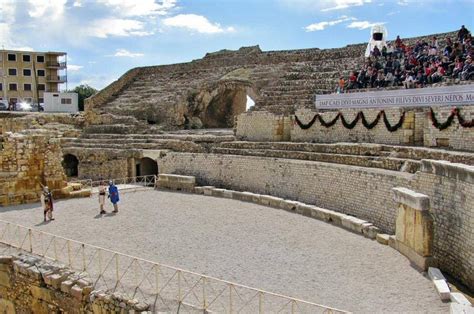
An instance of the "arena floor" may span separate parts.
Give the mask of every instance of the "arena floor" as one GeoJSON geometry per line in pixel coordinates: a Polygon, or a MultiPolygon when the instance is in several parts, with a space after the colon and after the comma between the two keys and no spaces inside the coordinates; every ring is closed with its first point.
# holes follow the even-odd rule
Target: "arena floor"
{"type": "MultiPolygon", "coordinates": [[[[431,282],[412,267],[407,259],[391,248],[329,224],[302,216],[271,208],[233,200],[190,194],[156,191],[151,190],[122,193],[119,214],[98,215],[98,197],[58,201],[55,205],[55,221],[43,224],[43,214],[39,204],[0,208],[0,219],[36,228],[41,230],[121,252],[254,287],[354,312],[414,312],[445,313],[449,311],[448,304],[441,302],[431,282]]],[[[106,209],[110,212],[113,208],[109,202],[106,209]]]]}

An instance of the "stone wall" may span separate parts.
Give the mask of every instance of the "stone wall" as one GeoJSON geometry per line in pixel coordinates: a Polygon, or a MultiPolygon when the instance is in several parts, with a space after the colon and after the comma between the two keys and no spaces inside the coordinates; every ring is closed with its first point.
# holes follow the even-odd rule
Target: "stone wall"
{"type": "Polygon", "coordinates": [[[38,130],[30,130],[19,133],[7,133],[1,138],[2,144],[0,151],[0,204],[2,205],[19,203],[38,200],[41,189],[41,184],[46,185],[53,191],[59,192],[66,187],[66,177],[61,164],[62,158],[62,153],[59,139],[51,137],[47,132],[38,130]]]}
{"type": "Polygon", "coordinates": [[[394,233],[395,227],[396,208],[391,198],[391,191],[392,187],[408,185],[410,175],[400,172],[307,161],[227,155],[178,153],[169,153],[158,161],[160,173],[166,173],[196,176],[199,185],[213,185],[238,190],[266,194],[299,201],[357,216],[362,219],[369,220],[386,232],[394,233]]]}
{"type": "MultiPolygon", "coordinates": [[[[294,125],[291,131],[291,140],[295,142],[310,142],[323,143],[346,142],[378,143],[382,144],[409,145],[414,145],[415,112],[410,110],[406,112],[404,123],[400,129],[394,132],[388,131],[381,118],[377,125],[373,129],[369,130],[362,125],[361,120],[352,130],[346,129],[339,120],[334,126],[327,128],[322,126],[318,121],[310,128],[305,130],[301,129],[298,125],[294,125]]],[[[385,111],[388,119],[391,125],[395,125],[399,121],[404,108],[390,108],[385,111]]],[[[302,123],[308,123],[314,116],[317,112],[313,110],[297,110],[296,115],[302,123]]],[[[360,109],[344,109],[340,111],[348,122],[353,121],[360,109]]],[[[381,109],[364,109],[363,112],[366,118],[369,123],[375,119],[379,113],[381,109]]],[[[337,112],[326,112],[322,114],[324,121],[330,121],[336,116],[337,112]]]]}
{"type": "Polygon", "coordinates": [[[411,188],[415,191],[429,196],[431,207],[430,211],[434,219],[434,256],[442,269],[462,280],[467,286],[474,287],[474,167],[441,161],[422,160],[422,169],[411,183],[411,188]]]}
{"type": "Polygon", "coordinates": [[[78,168],[78,179],[88,179],[97,180],[117,178],[124,178],[134,176],[135,170],[135,158],[139,159],[142,155],[141,151],[135,150],[123,150],[101,149],[97,149],[65,148],[64,150],[64,154],[70,154],[76,157],[79,161],[78,168]]]}
{"type": "Polygon", "coordinates": [[[81,114],[41,113],[26,113],[10,112],[8,113],[0,113],[0,135],[1,135],[7,132],[19,132],[28,129],[46,129],[57,134],[62,136],[73,137],[79,136],[84,123],[84,118],[81,114]]]}
{"type": "MultiPolygon", "coordinates": [[[[288,140],[284,137],[280,139],[275,130],[279,130],[280,134],[290,134],[289,140],[294,142],[333,143],[341,142],[372,143],[398,145],[413,145],[429,147],[436,147],[468,151],[474,151],[474,129],[461,127],[456,117],[451,126],[441,131],[434,127],[430,118],[429,108],[391,108],[385,110],[390,124],[395,125],[399,120],[403,111],[405,111],[405,119],[401,128],[393,132],[388,131],[382,119],[373,129],[369,130],[364,127],[361,121],[351,130],[345,128],[340,120],[333,126],[328,128],[324,127],[317,121],[308,129],[302,129],[295,123],[284,123],[278,122],[289,118],[282,115],[276,115],[266,112],[256,112],[244,113],[238,117],[235,131],[237,139],[252,141],[277,141],[288,140]]],[[[351,122],[356,116],[357,112],[362,111],[369,123],[373,121],[381,109],[343,109],[342,112],[347,122],[351,122]]],[[[309,109],[298,109],[295,114],[303,124],[309,123],[318,111],[309,109]]],[[[445,122],[450,114],[453,107],[432,107],[439,122],[445,122]]],[[[474,120],[474,106],[461,106],[461,116],[467,121],[474,120]]],[[[336,116],[337,111],[322,112],[323,120],[328,122],[336,116]]],[[[290,117],[294,121],[294,116],[290,117]]]]}
{"type": "Polygon", "coordinates": [[[43,259],[31,255],[19,254],[0,256],[0,313],[33,313],[38,314],[61,313],[92,313],[96,314],[109,313],[141,313],[149,309],[148,305],[131,299],[127,299],[115,294],[93,291],[93,282],[82,274],[75,273],[66,267],[52,264],[43,259]]]}
{"type": "Polygon", "coordinates": [[[235,133],[241,140],[264,141],[287,141],[291,138],[289,133],[290,129],[291,121],[289,117],[281,116],[262,111],[258,111],[254,112],[250,112],[237,116],[236,123],[235,133]]]}
{"type": "Polygon", "coordinates": [[[209,185],[243,191],[265,194],[307,203],[348,214],[369,221],[385,232],[393,234],[395,230],[397,206],[392,199],[392,187],[406,187],[430,196],[435,227],[434,246],[434,257],[443,269],[470,287],[474,282],[473,265],[474,239],[472,233],[474,226],[473,215],[474,167],[457,164],[446,166],[446,162],[423,161],[423,170],[413,175],[400,172],[352,166],[294,160],[228,155],[181,153],[169,153],[158,160],[160,173],[187,175],[195,176],[198,184],[209,185]]]}
{"type": "MultiPolygon", "coordinates": [[[[423,132],[424,146],[429,147],[442,147],[459,150],[470,151],[474,151],[474,128],[463,128],[456,117],[453,121],[453,124],[448,128],[441,131],[434,127],[433,126],[428,116],[428,112],[425,113],[424,127],[423,132]]],[[[435,113],[439,122],[445,122],[451,113],[452,107],[442,107],[440,108],[436,108],[435,113]]],[[[462,106],[460,110],[461,115],[465,121],[474,121],[474,106],[462,106]]]]}

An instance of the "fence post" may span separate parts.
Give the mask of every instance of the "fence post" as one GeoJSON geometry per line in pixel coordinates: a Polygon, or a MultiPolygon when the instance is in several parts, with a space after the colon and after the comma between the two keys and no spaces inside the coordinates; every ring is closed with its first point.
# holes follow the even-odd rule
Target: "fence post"
{"type": "Polygon", "coordinates": [[[21,236],[20,226],[19,225],[17,226],[18,232],[18,246],[17,246],[18,248],[22,249],[22,245],[21,236]]]}
{"type": "Polygon", "coordinates": [[[86,271],[86,263],[85,250],[85,246],[83,242],[81,245],[82,253],[83,269],[83,271],[86,271]]]}
{"type": "Polygon", "coordinates": [[[99,248],[98,250],[98,254],[99,268],[99,279],[102,275],[103,270],[102,265],[102,249],[99,248]]]}
{"type": "Polygon", "coordinates": [[[29,249],[30,253],[33,253],[32,240],[32,230],[30,229],[28,229],[29,245],[29,249]]]}
{"type": "Polygon", "coordinates": [[[67,246],[68,256],[69,266],[72,270],[72,262],[71,247],[70,240],[67,240],[67,246]]]}
{"type": "Polygon", "coordinates": [[[58,261],[57,248],[56,242],[56,238],[57,237],[53,236],[53,243],[54,253],[55,261],[58,261]]]}
{"type": "Polygon", "coordinates": [[[115,253],[115,257],[116,271],[116,288],[118,285],[120,280],[119,271],[119,257],[117,253],[115,253]]]}
{"type": "Polygon", "coordinates": [[[263,292],[259,291],[259,314],[263,314],[264,313],[263,302],[263,292]]]}
{"type": "Polygon", "coordinates": [[[177,273],[178,271],[178,301],[180,304],[182,300],[181,299],[181,271],[178,270],[177,273]]]}
{"type": "Polygon", "coordinates": [[[229,284],[229,313],[232,314],[233,312],[233,304],[232,291],[233,285],[231,284],[229,284]]]}
{"type": "Polygon", "coordinates": [[[203,308],[206,314],[207,310],[207,306],[206,291],[206,278],[204,277],[202,277],[203,293],[203,308]]]}
{"type": "Polygon", "coordinates": [[[292,300],[292,304],[291,313],[293,314],[297,312],[295,311],[296,309],[296,301],[294,300],[292,300]]]}
{"type": "Polygon", "coordinates": [[[159,288],[159,265],[155,264],[155,273],[156,289],[156,293],[158,297],[160,291],[159,288]]]}

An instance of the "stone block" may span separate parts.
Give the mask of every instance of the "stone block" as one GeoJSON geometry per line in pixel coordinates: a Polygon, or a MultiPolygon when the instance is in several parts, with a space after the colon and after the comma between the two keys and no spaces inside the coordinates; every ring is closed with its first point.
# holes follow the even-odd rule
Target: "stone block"
{"type": "Polygon", "coordinates": [[[451,303],[450,306],[450,314],[474,314],[474,307],[467,305],[455,303],[451,303]]]}
{"type": "Polygon", "coordinates": [[[233,192],[235,191],[229,190],[224,190],[223,195],[224,198],[232,199],[233,197],[233,192]]]}
{"type": "Polygon", "coordinates": [[[364,236],[370,239],[376,239],[377,234],[381,232],[381,230],[377,227],[370,223],[364,223],[362,232],[364,236]]]}
{"type": "Polygon", "coordinates": [[[61,283],[60,290],[65,293],[70,294],[71,289],[74,284],[74,282],[70,280],[66,280],[62,282],[61,283]]]}
{"type": "Polygon", "coordinates": [[[428,269],[428,267],[433,265],[433,258],[431,257],[425,257],[420,255],[410,247],[401,242],[397,240],[396,240],[394,245],[397,250],[404,255],[416,266],[420,269],[424,271],[428,269]]]}
{"type": "Polygon", "coordinates": [[[83,298],[83,289],[79,286],[77,285],[73,285],[70,290],[70,292],[71,296],[75,298],[77,301],[81,302],[83,298]]]}
{"type": "Polygon", "coordinates": [[[3,313],[11,314],[15,314],[16,312],[14,303],[11,301],[0,297],[0,311],[3,313]]]}
{"type": "Polygon", "coordinates": [[[212,190],[216,187],[212,186],[206,186],[202,187],[203,189],[203,194],[207,196],[211,196],[212,194],[212,190]]]}
{"type": "Polygon", "coordinates": [[[4,255],[5,256],[0,256],[0,265],[7,265],[11,266],[13,262],[13,258],[12,256],[4,255]]]}
{"type": "Polygon", "coordinates": [[[296,201],[288,200],[284,200],[280,202],[280,208],[287,211],[296,211],[297,206],[302,203],[296,201]]]}
{"type": "Polygon", "coordinates": [[[366,221],[359,219],[355,217],[345,215],[347,216],[343,217],[342,216],[341,222],[342,226],[347,229],[354,232],[363,234],[362,233],[362,231],[365,223],[367,223],[366,221]]]}
{"type": "Polygon", "coordinates": [[[325,221],[329,221],[331,211],[326,209],[321,208],[316,206],[313,206],[312,211],[312,217],[319,220],[325,221]]]}
{"type": "Polygon", "coordinates": [[[346,215],[338,212],[332,211],[329,214],[329,221],[333,224],[338,226],[342,226],[342,220],[347,217],[350,217],[346,215]]]}
{"type": "Polygon", "coordinates": [[[194,190],[193,190],[195,194],[202,194],[200,195],[204,194],[204,188],[202,187],[194,187],[194,190]]]}
{"type": "Polygon", "coordinates": [[[446,279],[438,268],[430,267],[428,269],[428,274],[429,278],[433,281],[434,280],[446,280],[446,279]]]}
{"type": "Polygon", "coordinates": [[[9,272],[0,271],[0,286],[7,287],[7,288],[11,288],[11,276],[9,272]]]}
{"type": "Polygon", "coordinates": [[[226,190],[222,189],[220,189],[216,188],[211,190],[211,196],[217,197],[221,197],[221,199],[224,195],[224,191],[226,190]]]}
{"type": "Polygon", "coordinates": [[[464,181],[469,183],[474,184],[474,166],[470,165],[463,164],[457,163],[452,163],[448,161],[438,160],[422,160],[422,171],[425,172],[435,174],[441,176],[449,177],[460,181],[464,181]]]}
{"type": "Polygon", "coordinates": [[[447,301],[450,300],[450,291],[449,286],[448,286],[446,281],[444,280],[433,280],[433,282],[435,286],[435,288],[439,295],[441,300],[443,301],[447,301]]]}
{"type": "Polygon", "coordinates": [[[409,189],[401,187],[397,187],[392,189],[393,193],[393,199],[395,202],[403,204],[416,210],[429,210],[430,204],[429,197],[423,194],[415,192],[409,189]]]}
{"type": "Polygon", "coordinates": [[[376,241],[379,243],[384,245],[388,245],[389,244],[389,240],[390,236],[388,234],[384,234],[378,233],[376,236],[376,241]]]}
{"type": "Polygon", "coordinates": [[[269,206],[277,208],[280,208],[283,199],[276,197],[268,195],[260,195],[258,199],[258,203],[262,205],[269,206]]]}
{"type": "Polygon", "coordinates": [[[34,286],[30,286],[30,291],[34,298],[41,300],[43,300],[49,303],[53,303],[54,298],[55,300],[54,292],[53,290],[36,286],[32,285],[34,286]]]}
{"type": "Polygon", "coordinates": [[[452,302],[464,305],[472,306],[471,302],[464,296],[464,294],[457,292],[451,292],[450,294],[450,298],[451,302],[452,302]]]}

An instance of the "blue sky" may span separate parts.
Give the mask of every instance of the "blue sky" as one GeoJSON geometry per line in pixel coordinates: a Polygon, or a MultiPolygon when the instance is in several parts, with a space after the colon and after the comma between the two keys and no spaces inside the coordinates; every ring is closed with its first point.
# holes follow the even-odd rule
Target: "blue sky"
{"type": "Polygon", "coordinates": [[[368,41],[371,24],[385,22],[390,39],[399,34],[405,37],[457,30],[463,23],[471,32],[474,25],[474,0],[325,0],[321,1],[311,0],[0,0],[0,44],[7,49],[30,49],[42,51],[64,51],[68,53],[68,88],[85,83],[99,89],[114,81],[129,69],[137,66],[167,64],[188,61],[203,57],[205,53],[222,49],[237,49],[242,46],[259,45],[264,50],[280,50],[319,47],[324,49],[368,41]]]}

